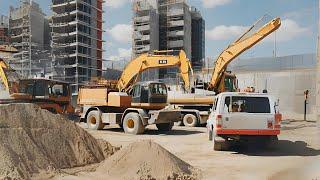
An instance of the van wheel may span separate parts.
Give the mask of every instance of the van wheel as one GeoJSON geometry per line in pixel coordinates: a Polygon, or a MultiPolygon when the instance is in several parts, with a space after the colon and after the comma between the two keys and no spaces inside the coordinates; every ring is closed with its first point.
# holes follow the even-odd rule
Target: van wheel
{"type": "Polygon", "coordinates": [[[105,125],[103,124],[101,119],[100,116],[99,111],[95,110],[94,111],[90,111],[88,115],[87,116],[87,124],[89,129],[96,130],[101,130],[103,129],[105,125]]]}
{"type": "Polygon", "coordinates": [[[188,127],[193,127],[197,126],[198,122],[197,124],[197,117],[195,115],[191,114],[186,114],[183,118],[183,124],[188,127]]]}
{"type": "Polygon", "coordinates": [[[174,124],[175,123],[164,123],[160,124],[156,124],[157,129],[160,131],[170,131],[172,128],[174,124]]]}
{"type": "Polygon", "coordinates": [[[228,142],[224,142],[216,141],[214,139],[214,150],[217,151],[225,151],[229,149],[229,143],[228,142]]]}
{"type": "Polygon", "coordinates": [[[130,134],[134,134],[135,135],[144,133],[145,129],[145,128],[142,123],[142,121],[138,113],[127,113],[123,121],[122,126],[125,132],[126,133],[130,134]]]}

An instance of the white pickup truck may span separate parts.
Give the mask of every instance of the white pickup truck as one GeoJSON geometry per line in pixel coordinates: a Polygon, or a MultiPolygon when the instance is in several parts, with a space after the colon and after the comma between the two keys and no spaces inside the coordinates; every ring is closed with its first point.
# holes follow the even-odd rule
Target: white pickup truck
{"type": "Polygon", "coordinates": [[[227,150],[232,140],[233,141],[256,141],[268,144],[274,144],[277,142],[280,131],[280,123],[282,116],[277,112],[276,108],[277,104],[273,97],[267,94],[234,92],[226,92],[220,94],[215,97],[215,101],[211,112],[207,121],[207,127],[209,136],[209,140],[213,141],[214,146],[214,150],[227,150]]]}

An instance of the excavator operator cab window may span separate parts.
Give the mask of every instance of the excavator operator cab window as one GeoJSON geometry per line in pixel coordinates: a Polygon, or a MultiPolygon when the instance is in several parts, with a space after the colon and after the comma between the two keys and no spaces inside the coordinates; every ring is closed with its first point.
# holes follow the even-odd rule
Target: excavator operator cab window
{"type": "Polygon", "coordinates": [[[167,90],[165,85],[164,84],[160,84],[152,83],[154,84],[150,84],[150,91],[152,95],[167,95],[167,90]]]}

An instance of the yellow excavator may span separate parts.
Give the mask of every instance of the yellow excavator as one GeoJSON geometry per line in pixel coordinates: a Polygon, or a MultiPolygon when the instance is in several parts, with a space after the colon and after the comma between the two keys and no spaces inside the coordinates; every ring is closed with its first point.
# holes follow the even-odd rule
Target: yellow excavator
{"type": "Polygon", "coordinates": [[[71,95],[69,85],[68,83],[45,79],[22,79],[8,64],[5,60],[0,58],[0,104],[23,103],[33,103],[39,105],[41,108],[46,109],[54,113],[73,115],[74,109],[71,104],[71,95]]]}
{"type": "Polygon", "coordinates": [[[258,24],[268,16],[264,16],[252,26],[239,38],[231,44],[220,54],[216,60],[212,75],[211,80],[208,84],[208,90],[212,90],[218,93],[229,91],[237,91],[237,81],[235,75],[227,72],[227,66],[237,57],[244,52],[249,49],[262,40],[281,26],[281,22],[280,18],[275,18],[265,24],[261,28],[257,28],[258,24]]]}
{"type": "Polygon", "coordinates": [[[89,128],[97,130],[102,129],[105,125],[112,124],[118,124],[123,128],[126,133],[135,134],[140,134],[144,132],[145,126],[152,124],[156,124],[157,128],[161,131],[170,131],[174,122],[181,120],[181,112],[168,107],[167,96],[167,88],[165,84],[161,82],[150,81],[146,82],[137,82],[140,74],[148,69],[178,66],[182,77],[185,83],[186,88],[190,87],[189,73],[192,73],[191,64],[184,51],[156,51],[152,54],[144,54],[133,60],[126,66],[119,80],[113,83],[110,81],[101,81],[95,84],[89,84],[79,89],[78,102],[79,108],[78,112],[82,120],[87,123],[89,128]]]}

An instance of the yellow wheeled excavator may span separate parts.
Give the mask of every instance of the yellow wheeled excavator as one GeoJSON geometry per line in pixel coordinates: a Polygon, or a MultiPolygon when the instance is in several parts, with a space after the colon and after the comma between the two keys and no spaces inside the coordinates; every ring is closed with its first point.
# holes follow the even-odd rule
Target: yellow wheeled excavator
{"type": "Polygon", "coordinates": [[[189,73],[192,73],[190,62],[184,51],[156,51],[152,54],[144,54],[133,60],[126,66],[121,76],[116,85],[112,85],[112,81],[106,81],[105,86],[103,83],[91,84],[80,88],[78,98],[79,112],[81,119],[87,123],[89,128],[97,130],[102,129],[105,125],[112,124],[118,124],[123,128],[126,133],[135,134],[140,134],[144,132],[145,126],[152,124],[156,124],[157,128],[162,131],[170,131],[174,122],[181,120],[181,112],[168,107],[167,98],[167,88],[164,83],[152,81],[144,82],[137,82],[140,74],[147,69],[169,67],[177,66],[180,70],[181,75],[185,83],[186,88],[190,87],[189,73]]]}

